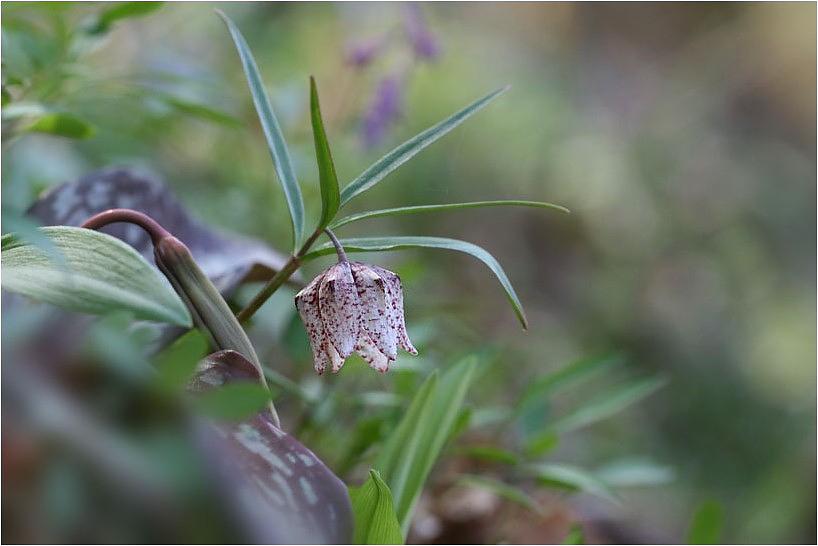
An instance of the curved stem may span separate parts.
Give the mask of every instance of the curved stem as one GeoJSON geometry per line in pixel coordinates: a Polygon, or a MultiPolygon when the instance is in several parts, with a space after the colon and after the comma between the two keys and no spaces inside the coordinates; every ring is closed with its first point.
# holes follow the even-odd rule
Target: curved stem
{"type": "Polygon", "coordinates": [[[172,235],[157,222],[147,215],[138,211],[127,209],[110,209],[97,214],[82,223],[79,227],[83,228],[96,230],[111,223],[122,222],[126,222],[135,224],[143,228],[150,236],[154,245],[163,238],[172,236],[172,235]]]}
{"type": "Polygon", "coordinates": [[[339,263],[348,261],[345,251],[333,232],[330,228],[325,228],[324,231],[330,239],[332,243],[335,248],[338,258],[339,263]]]}

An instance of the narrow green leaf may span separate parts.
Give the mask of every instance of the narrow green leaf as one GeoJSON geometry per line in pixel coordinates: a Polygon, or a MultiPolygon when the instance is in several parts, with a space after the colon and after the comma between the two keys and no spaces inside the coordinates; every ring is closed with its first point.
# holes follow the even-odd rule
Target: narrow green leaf
{"type": "Polygon", "coordinates": [[[501,201],[486,201],[462,203],[443,204],[401,207],[363,212],[350,215],[335,222],[330,226],[334,229],[347,224],[361,220],[379,217],[399,215],[420,212],[433,212],[447,210],[488,207],[501,206],[523,206],[555,209],[568,213],[568,209],[561,206],[545,202],[526,201],[516,200],[503,200],[501,201]]]}
{"type": "Polygon", "coordinates": [[[394,170],[425,148],[443,136],[485,106],[500,94],[506,91],[509,87],[505,87],[491,93],[469,105],[448,118],[429,128],[395,148],[368,168],[341,191],[341,207],[353,198],[374,186],[394,170]]]}
{"type": "Polygon", "coordinates": [[[619,499],[615,492],[604,482],[591,473],[573,466],[553,464],[536,464],[529,467],[528,471],[536,477],[541,483],[593,494],[615,503],[620,503],[619,499]]]}
{"type": "Polygon", "coordinates": [[[723,510],[721,504],[714,500],[706,500],[697,507],[692,517],[687,531],[686,540],[686,544],[717,544],[721,542],[720,538],[723,518],[723,510]]]}
{"type": "MultiPolygon", "coordinates": [[[[521,304],[507,276],[501,266],[492,255],[482,248],[474,244],[459,240],[446,238],[418,236],[395,236],[393,237],[374,237],[341,239],[341,243],[347,252],[361,252],[395,250],[410,248],[438,248],[459,251],[470,255],[480,260],[489,267],[500,283],[509,301],[523,328],[527,329],[527,321],[521,304]]],[[[318,247],[304,257],[304,261],[335,252],[334,248],[329,242],[318,247]]]]}
{"type": "Polygon", "coordinates": [[[95,130],[93,126],[76,116],[72,114],[57,112],[49,112],[40,116],[31,123],[25,127],[24,131],[44,133],[71,138],[81,139],[88,138],[94,134],[95,130]]]}
{"type": "Polygon", "coordinates": [[[221,386],[210,391],[198,395],[195,401],[197,407],[209,416],[218,419],[239,421],[251,417],[263,409],[269,402],[271,398],[270,392],[266,387],[255,381],[237,381],[221,386]]]}
{"type": "Polygon", "coordinates": [[[414,507],[433,465],[450,436],[450,432],[455,425],[467,391],[473,381],[478,363],[475,357],[469,357],[454,366],[438,379],[434,371],[421,387],[395,431],[387,440],[374,466],[380,470],[394,495],[397,516],[405,537],[414,507]]]}
{"type": "Polygon", "coordinates": [[[457,478],[456,483],[468,485],[486,490],[526,508],[538,514],[542,515],[544,512],[537,500],[522,490],[509,484],[496,480],[481,476],[473,475],[462,475],[457,478]]]}
{"type": "Polygon", "coordinates": [[[235,45],[247,80],[256,111],[260,121],[276,171],[283,188],[290,212],[293,229],[293,249],[297,248],[303,236],[304,228],[304,207],[300,189],[285,140],[264,87],[257,65],[247,43],[234,23],[220,10],[215,11],[222,18],[230,33],[235,45]]]}
{"type": "Polygon", "coordinates": [[[617,413],[646,397],[662,387],[666,384],[666,380],[654,377],[650,377],[632,381],[586,402],[582,406],[557,420],[553,423],[553,427],[562,432],[576,429],[600,421],[617,413]]]}
{"type": "Polygon", "coordinates": [[[193,102],[168,94],[160,94],[152,91],[153,97],[163,100],[169,106],[182,113],[232,128],[241,127],[243,124],[233,117],[220,111],[198,103],[193,102]]]}
{"type": "Polygon", "coordinates": [[[519,457],[515,454],[506,450],[492,446],[471,445],[460,449],[460,452],[467,456],[492,462],[501,463],[511,465],[515,465],[519,464],[519,457]]]}
{"type": "Polygon", "coordinates": [[[649,460],[641,459],[621,459],[596,469],[595,474],[606,483],[615,487],[639,487],[665,485],[674,481],[676,476],[672,467],[658,464],[649,460]]]}
{"type": "Polygon", "coordinates": [[[321,114],[317,89],[314,78],[310,76],[311,117],[318,168],[322,202],[322,211],[319,223],[318,229],[324,229],[334,218],[340,205],[339,185],[326,134],[321,114]]]}
{"type": "Polygon", "coordinates": [[[157,1],[131,1],[127,2],[116,2],[98,15],[96,19],[85,31],[94,34],[105,32],[109,29],[110,25],[116,21],[126,18],[142,16],[152,13],[162,7],[165,2],[157,1]]]}
{"type": "Polygon", "coordinates": [[[369,477],[364,484],[356,488],[349,488],[354,520],[354,527],[353,544],[403,544],[403,540],[400,527],[396,516],[391,492],[376,470],[370,470],[369,477]]]}
{"type": "Polygon", "coordinates": [[[595,376],[599,373],[613,367],[621,365],[624,361],[621,355],[615,354],[582,358],[573,362],[566,366],[548,374],[528,385],[523,391],[514,413],[519,415],[532,406],[547,399],[554,393],[568,386],[574,385],[595,376]]]}
{"type": "Polygon", "coordinates": [[[186,308],[164,277],[131,247],[118,239],[103,233],[76,227],[57,226],[39,228],[51,241],[64,260],[64,265],[55,264],[42,250],[9,234],[2,237],[2,287],[8,291],[72,310],[94,314],[104,314],[113,310],[132,310],[137,318],[161,321],[184,326],[191,326],[191,318],[186,308]]]}

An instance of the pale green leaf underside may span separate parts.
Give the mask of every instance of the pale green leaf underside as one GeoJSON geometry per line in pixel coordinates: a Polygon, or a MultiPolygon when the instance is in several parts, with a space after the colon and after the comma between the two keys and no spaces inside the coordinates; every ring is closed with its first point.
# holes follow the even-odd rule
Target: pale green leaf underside
{"type": "Polygon", "coordinates": [[[537,464],[529,466],[528,471],[540,480],[556,485],[592,494],[616,503],[621,502],[618,496],[607,484],[591,473],[573,466],[558,464],[537,464]]]}
{"type": "MultiPolygon", "coordinates": [[[[458,251],[468,254],[480,260],[489,267],[500,283],[512,307],[524,329],[527,328],[527,321],[521,304],[507,276],[502,267],[492,255],[482,248],[474,244],[459,240],[447,238],[419,236],[395,236],[393,237],[381,237],[341,239],[340,242],[347,252],[361,252],[394,250],[410,248],[437,248],[458,251]]],[[[334,248],[329,242],[318,247],[304,257],[304,261],[323,255],[335,252],[334,248]]]]}
{"type": "Polygon", "coordinates": [[[395,148],[368,168],[341,191],[341,207],[353,198],[374,186],[398,167],[428,146],[446,134],[508,89],[508,86],[495,91],[471,104],[435,125],[429,128],[395,148]]]}
{"type": "Polygon", "coordinates": [[[275,169],[283,188],[290,212],[293,228],[294,248],[299,244],[303,236],[304,228],[304,207],[300,189],[285,140],[265,89],[256,63],[247,43],[236,26],[223,12],[216,10],[217,14],[224,20],[236,47],[248,84],[256,111],[265,136],[275,169]]]}
{"type": "Polygon", "coordinates": [[[400,527],[396,516],[391,492],[376,470],[370,470],[369,477],[360,487],[350,489],[350,499],[354,516],[354,529],[353,544],[402,544],[403,540],[400,527]]]}
{"type": "Polygon", "coordinates": [[[40,228],[63,258],[62,263],[56,263],[37,247],[15,239],[11,234],[2,237],[2,289],[71,310],[93,314],[104,314],[114,310],[131,310],[136,318],[154,320],[184,326],[191,326],[191,319],[185,306],[162,275],[131,247],[118,239],[103,233],[76,227],[56,226],[40,228]]]}
{"type": "Polygon", "coordinates": [[[415,213],[420,212],[435,212],[447,210],[488,207],[501,206],[520,206],[546,208],[555,209],[568,213],[570,211],[562,206],[545,202],[526,201],[516,200],[502,200],[500,201],[486,201],[462,203],[441,204],[401,207],[362,212],[350,215],[339,220],[332,225],[332,229],[354,222],[371,218],[415,213]]]}

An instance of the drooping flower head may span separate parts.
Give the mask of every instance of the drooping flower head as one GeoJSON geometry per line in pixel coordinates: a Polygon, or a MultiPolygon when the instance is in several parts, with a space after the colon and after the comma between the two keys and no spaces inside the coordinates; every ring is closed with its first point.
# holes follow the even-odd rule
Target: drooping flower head
{"type": "Polygon", "coordinates": [[[395,274],[377,266],[343,260],[321,274],[295,296],[295,304],[309,336],[316,372],[324,374],[328,364],[333,373],[338,372],[349,355],[356,352],[373,368],[381,372],[387,372],[390,361],[396,360],[398,347],[414,355],[418,353],[411,343],[405,329],[402,288],[400,278],[395,274]]]}

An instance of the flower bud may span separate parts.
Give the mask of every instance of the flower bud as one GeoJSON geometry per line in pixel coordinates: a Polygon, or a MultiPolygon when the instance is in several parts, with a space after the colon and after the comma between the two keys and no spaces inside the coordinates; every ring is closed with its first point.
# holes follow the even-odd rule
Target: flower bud
{"type": "Polygon", "coordinates": [[[356,351],[371,367],[381,372],[386,372],[390,361],[395,361],[398,347],[412,354],[418,354],[407,336],[404,320],[402,286],[399,278],[396,274],[376,266],[355,262],[341,261],[318,276],[305,288],[296,295],[295,304],[309,336],[316,371],[320,374],[324,373],[328,364],[333,373],[338,372],[349,355],[356,351]]]}

